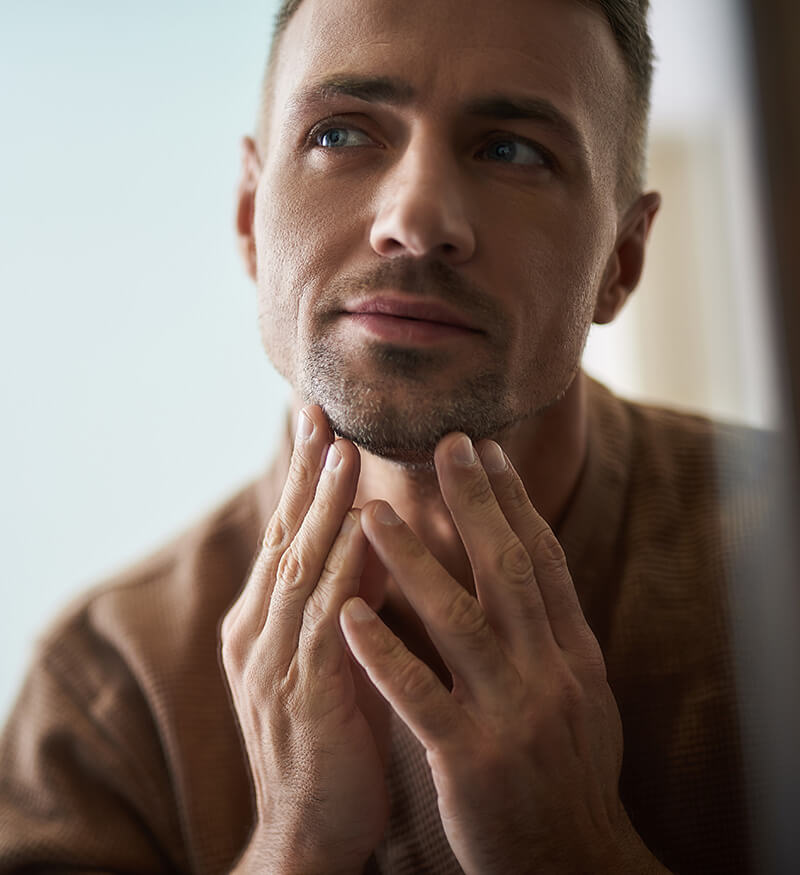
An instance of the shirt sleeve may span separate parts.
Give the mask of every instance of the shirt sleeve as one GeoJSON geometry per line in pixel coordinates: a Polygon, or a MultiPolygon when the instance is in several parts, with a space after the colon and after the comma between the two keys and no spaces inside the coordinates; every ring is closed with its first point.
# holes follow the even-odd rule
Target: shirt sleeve
{"type": "Polygon", "coordinates": [[[113,660],[97,661],[86,672],[76,675],[75,661],[58,660],[52,652],[41,653],[32,667],[0,740],[0,873],[40,871],[59,872],[159,873],[181,871],[188,869],[176,852],[178,828],[174,816],[164,809],[163,790],[158,777],[139,754],[153,742],[141,737],[155,735],[130,694],[130,681],[122,682],[113,660]],[[119,736],[121,712],[126,711],[122,723],[132,728],[128,739],[119,736]],[[98,679],[104,668],[111,669],[104,680],[98,679]],[[103,720],[103,714],[113,715],[114,719],[103,720]]]}

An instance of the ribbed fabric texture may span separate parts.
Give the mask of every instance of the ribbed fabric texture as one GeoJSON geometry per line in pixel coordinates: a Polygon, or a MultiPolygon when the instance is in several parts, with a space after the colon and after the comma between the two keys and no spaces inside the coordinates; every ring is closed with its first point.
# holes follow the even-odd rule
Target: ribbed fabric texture
{"type": "MultiPolygon", "coordinates": [[[[269,473],[165,549],[72,605],[43,639],[0,743],[0,872],[25,871],[181,872],[220,873],[228,870],[247,840],[252,820],[251,790],[246,765],[218,659],[218,624],[247,578],[262,531],[282,489],[290,452],[288,438],[269,473]]],[[[716,426],[702,418],[624,402],[589,381],[589,450],[583,474],[559,532],[585,613],[602,646],[623,722],[626,743],[620,792],[636,829],[665,865],[682,875],[750,872],[746,784],[742,764],[728,586],[730,572],[744,543],[769,524],[769,440],[746,429],[716,426]]],[[[401,723],[394,721],[387,779],[392,801],[391,822],[367,869],[389,875],[460,872],[443,834],[424,751],[401,723]]]]}

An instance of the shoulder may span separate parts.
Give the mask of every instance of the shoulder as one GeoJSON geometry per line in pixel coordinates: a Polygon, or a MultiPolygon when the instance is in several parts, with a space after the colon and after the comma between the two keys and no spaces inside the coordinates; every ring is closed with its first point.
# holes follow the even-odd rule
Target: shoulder
{"type": "MultiPolygon", "coordinates": [[[[25,793],[32,803],[17,816],[16,834],[32,836],[31,859],[72,860],[79,853],[96,855],[102,867],[124,855],[119,871],[160,871],[163,860],[185,861],[177,867],[188,871],[190,856],[199,870],[223,871],[243,844],[251,821],[249,778],[218,657],[218,625],[246,580],[260,537],[261,519],[256,485],[251,485],[149,557],[92,590],[68,607],[41,639],[23,687],[0,742],[0,763],[6,770],[6,787],[0,780],[0,819],[7,814],[11,793],[25,793]],[[44,843],[48,819],[59,821],[60,837],[44,843]],[[97,820],[88,810],[103,812],[104,831],[87,831],[86,824],[97,820]],[[161,851],[160,864],[151,862],[154,836],[161,851]],[[58,789],[42,781],[57,773],[58,789]],[[225,798],[225,806],[213,807],[216,798],[225,798]]],[[[0,838],[0,862],[7,850],[0,838]]]]}
{"type": "Polygon", "coordinates": [[[726,580],[742,551],[763,537],[774,523],[777,490],[785,476],[780,435],[737,423],[721,422],[704,415],[619,398],[595,382],[590,389],[590,451],[601,464],[605,480],[615,483],[613,506],[617,508],[617,552],[626,555],[628,564],[643,561],[651,577],[657,569],[672,588],[681,588],[680,580],[726,580]]]}
{"type": "Polygon", "coordinates": [[[108,682],[108,673],[116,663],[123,663],[127,672],[147,676],[154,666],[175,666],[185,654],[197,652],[198,645],[207,649],[215,645],[217,625],[246,579],[258,542],[261,525],[257,497],[258,483],[252,483],[147,557],[84,593],[61,613],[41,637],[37,645],[37,659],[57,675],[83,688],[75,691],[91,700],[108,682]]]}
{"type": "Polygon", "coordinates": [[[717,500],[742,499],[748,491],[761,492],[779,473],[782,440],[777,433],[738,423],[721,421],[699,413],[681,410],[659,404],[638,402],[618,397],[601,385],[592,381],[590,403],[595,421],[604,423],[612,442],[625,446],[632,487],[638,483],[655,495],[660,485],[670,491],[681,490],[697,498],[704,492],[713,493],[717,500]]]}

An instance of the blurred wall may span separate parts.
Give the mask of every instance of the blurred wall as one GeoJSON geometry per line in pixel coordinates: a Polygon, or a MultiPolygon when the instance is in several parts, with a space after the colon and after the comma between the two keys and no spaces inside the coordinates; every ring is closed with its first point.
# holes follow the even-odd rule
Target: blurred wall
{"type": "Polygon", "coordinates": [[[758,215],[759,179],[752,121],[750,74],[737,3],[726,0],[652,0],[651,26],[658,56],[653,98],[648,185],[663,194],[662,208],[655,222],[642,283],[614,325],[594,327],[584,359],[587,368],[625,395],[707,412],[725,419],[774,428],[781,422],[766,290],[766,275],[758,215]]]}
{"type": "MultiPolygon", "coordinates": [[[[0,20],[0,189],[1,399],[3,410],[0,524],[5,570],[1,584],[0,715],[11,702],[37,634],[71,596],[157,545],[264,467],[281,424],[288,390],[267,364],[257,338],[253,290],[237,261],[232,222],[240,136],[251,129],[274,2],[207,0],[110,4],[94,0],[4,0],[0,20]]],[[[666,197],[644,283],[618,325],[594,331],[586,356],[587,368],[619,390],[759,424],[774,422],[768,339],[759,302],[760,264],[753,231],[751,161],[736,32],[727,0],[654,0],[653,24],[660,60],[655,97],[651,181],[666,197]]]]}

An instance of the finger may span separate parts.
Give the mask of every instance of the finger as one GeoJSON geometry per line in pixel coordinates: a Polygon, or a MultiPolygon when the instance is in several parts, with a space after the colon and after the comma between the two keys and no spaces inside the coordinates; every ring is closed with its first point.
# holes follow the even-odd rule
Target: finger
{"type": "Polygon", "coordinates": [[[354,445],[345,439],[331,445],[314,497],[297,533],[281,558],[275,574],[275,581],[262,637],[270,657],[276,659],[279,665],[288,666],[297,650],[305,603],[318,583],[329,554],[346,515],[354,501],[360,466],[360,456],[354,445]]]}
{"type": "Polygon", "coordinates": [[[508,663],[478,601],[444,570],[436,559],[405,523],[401,521],[386,502],[378,501],[365,506],[361,516],[362,528],[377,554],[425,626],[431,639],[459,685],[465,687],[475,698],[482,697],[488,689],[494,689],[508,670],[508,663]]]}
{"type": "Polygon", "coordinates": [[[360,598],[352,598],[345,603],[340,614],[341,629],[353,656],[363,667],[374,685],[427,750],[432,751],[446,747],[449,738],[458,736],[460,728],[468,718],[431,669],[409,651],[404,645],[360,598]]]}
{"type": "Polygon", "coordinates": [[[340,670],[342,660],[346,655],[338,620],[339,611],[346,600],[357,594],[367,551],[367,541],[361,528],[358,510],[352,509],[347,513],[331,550],[327,557],[318,583],[305,603],[298,647],[299,660],[302,671],[317,678],[323,678],[340,670]]]}
{"type": "Polygon", "coordinates": [[[231,623],[245,623],[241,631],[250,638],[258,635],[264,626],[276,570],[281,557],[295,536],[312,501],[332,436],[321,407],[311,406],[302,409],[299,413],[293,451],[288,474],[278,505],[269,522],[257,557],[246,586],[230,613],[231,623]]]}
{"type": "Polygon", "coordinates": [[[455,433],[444,438],[436,448],[435,460],[441,491],[468,555],[472,566],[477,596],[493,627],[515,654],[539,653],[555,646],[543,599],[535,578],[533,561],[526,546],[510,524],[499,503],[486,472],[466,435],[455,433]]]}
{"type": "Polygon", "coordinates": [[[483,440],[477,449],[497,500],[512,529],[518,534],[533,562],[534,572],[542,597],[554,639],[564,649],[578,652],[597,644],[586,621],[560,544],[547,523],[536,510],[529,498],[520,478],[497,443],[483,440]]]}

